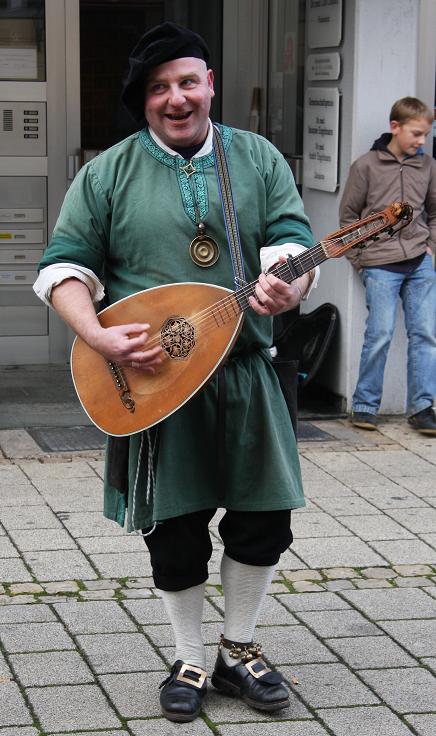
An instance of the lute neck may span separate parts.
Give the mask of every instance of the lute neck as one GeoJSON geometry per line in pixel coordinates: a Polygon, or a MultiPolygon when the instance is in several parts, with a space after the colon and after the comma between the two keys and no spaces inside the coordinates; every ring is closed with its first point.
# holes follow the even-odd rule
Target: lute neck
{"type": "MultiPolygon", "coordinates": [[[[319,243],[310,248],[306,248],[303,252],[296,256],[292,257],[289,256],[285,262],[281,262],[272,267],[269,272],[283,281],[289,284],[293,281],[311,270],[329,258],[323,247],[322,243],[319,243]]],[[[255,289],[259,279],[247,284],[236,291],[233,295],[239,306],[241,312],[246,311],[249,307],[249,297],[255,296],[255,289]]]]}

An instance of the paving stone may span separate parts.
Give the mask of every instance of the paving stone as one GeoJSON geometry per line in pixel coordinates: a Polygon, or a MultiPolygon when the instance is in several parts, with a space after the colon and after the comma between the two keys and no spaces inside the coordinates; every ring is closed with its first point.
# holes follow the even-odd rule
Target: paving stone
{"type": "Polygon", "coordinates": [[[354,587],[361,589],[387,588],[391,588],[392,586],[389,580],[383,579],[365,579],[359,578],[352,581],[354,587]]]}
{"type": "MultiPolygon", "coordinates": [[[[189,723],[173,723],[163,718],[150,720],[132,720],[128,721],[128,727],[134,736],[212,736],[213,732],[200,717],[194,721],[189,723]]],[[[100,736],[100,734],[94,734],[94,736],[100,736]]]]}
{"type": "Polygon", "coordinates": [[[24,700],[16,683],[14,682],[6,682],[1,684],[0,689],[0,726],[15,726],[33,724],[33,719],[28,710],[24,700]]]}
{"type": "Polygon", "coordinates": [[[50,650],[55,649],[62,650],[74,648],[74,644],[60,623],[25,623],[21,624],[6,624],[2,626],[0,633],[0,639],[6,651],[10,653],[33,652],[50,650]]]}
{"type": "MultiPolygon", "coordinates": [[[[119,591],[123,597],[133,599],[148,598],[153,596],[152,589],[130,589],[124,588],[119,591]]],[[[210,595],[210,591],[206,591],[206,595],[210,595]]]]}
{"type": "Polygon", "coordinates": [[[136,631],[136,627],[117,602],[113,601],[91,602],[77,602],[68,600],[68,602],[55,604],[56,611],[69,631],[73,634],[86,634],[103,633],[126,632],[136,631]]]}
{"type": "Polygon", "coordinates": [[[410,714],[405,717],[406,721],[412,725],[415,729],[419,736],[433,736],[436,732],[436,714],[410,714]]]}
{"type": "Polygon", "coordinates": [[[0,579],[4,583],[8,583],[32,581],[32,576],[23,563],[20,558],[10,558],[8,559],[0,559],[0,579]]]}
{"type": "Polygon", "coordinates": [[[60,478],[69,481],[74,478],[87,477],[94,477],[94,471],[88,462],[80,459],[74,458],[74,460],[64,460],[52,463],[29,461],[21,460],[17,466],[37,485],[42,484],[50,479],[57,480],[60,478]]]}
{"type": "Polygon", "coordinates": [[[144,672],[164,669],[165,665],[155,652],[142,634],[118,634],[85,635],[76,637],[80,647],[84,652],[94,671],[99,674],[110,673],[144,672]]]}
{"type": "MultiPolygon", "coordinates": [[[[34,622],[47,622],[56,621],[56,617],[47,605],[39,604],[34,606],[22,605],[18,605],[3,607],[0,608],[0,624],[34,622]]],[[[21,595],[17,602],[21,604],[21,595]]]]}
{"type": "Polygon", "coordinates": [[[322,572],[324,576],[330,579],[346,579],[353,578],[357,575],[354,569],[347,567],[337,567],[333,568],[323,569],[322,572]]]}
{"type": "Polygon", "coordinates": [[[386,704],[390,706],[399,713],[405,713],[417,711],[424,713],[436,711],[436,678],[428,671],[418,667],[406,669],[361,670],[360,675],[378,694],[386,704]]]}
{"type": "Polygon", "coordinates": [[[269,626],[299,624],[298,620],[283,606],[272,596],[268,594],[261,608],[256,626],[269,626]]]}
{"type": "Polygon", "coordinates": [[[300,665],[292,670],[286,667],[280,670],[288,680],[295,674],[298,679],[298,693],[306,703],[315,708],[363,705],[378,703],[378,698],[367,688],[343,664],[315,664],[311,665],[300,665]]]}
{"type": "Polygon", "coordinates": [[[121,588],[121,584],[112,578],[107,580],[83,580],[81,581],[89,591],[95,590],[103,590],[107,589],[116,590],[121,588]]]}
{"type": "Polygon", "coordinates": [[[389,561],[392,565],[403,564],[409,564],[422,562],[427,563],[436,563],[436,550],[432,548],[423,541],[415,539],[416,540],[388,541],[376,541],[372,542],[372,546],[389,561]]]}
{"type": "Polygon", "coordinates": [[[366,590],[344,591],[342,595],[354,605],[365,613],[372,620],[390,619],[431,618],[436,616],[436,601],[429,596],[421,589],[397,589],[393,588],[389,590],[366,590]]]}
{"type": "Polygon", "coordinates": [[[29,486],[29,481],[25,474],[22,470],[19,465],[11,464],[0,464],[0,479],[1,487],[5,489],[12,486],[29,486]]]}
{"type": "Polygon", "coordinates": [[[411,491],[418,496],[423,497],[427,497],[436,496],[436,486],[434,481],[434,477],[431,473],[427,475],[406,478],[402,477],[400,482],[403,487],[411,491]]]}
{"type": "Polygon", "coordinates": [[[10,593],[13,595],[31,594],[42,593],[44,589],[43,589],[41,585],[33,583],[20,583],[16,584],[10,584],[10,593]]]}
{"type": "Polygon", "coordinates": [[[339,597],[330,592],[322,593],[294,594],[291,593],[277,596],[277,598],[288,610],[297,612],[300,611],[316,611],[349,609],[350,607],[348,603],[344,601],[339,597]]]}
{"type": "Polygon", "coordinates": [[[19,597],[15,596],[3,595],[0,598],[0,606],[9,605],[9,606],[16,605],[22,605],[36,602],[34,595],[20,595],[19,597]]]}
{"type": "Polygon", "coordinates": [[[412,538],[414,537],[410,530],[406,529],[385,515],[374,515],[344,516],[338,517],[338,520],[359,537],[365,541],[380,540],[394,540],[412,538]]]}
{"type": "Polygon", "coordinates": [[[361,570],[362,575],[368,578],[381,579],[392,579],[398,576],[397,572],[389,568],[383,567],[385,568],[368,568],[361,570]]]}
{"type": "Polygon", "coordinates": [[[138,552],[145,553],[145,546],[141,537],[129,535],[110,537],[80,537],[76,540],[82,549],[87,554],[102,554],[115,553],[138,552]]]}
{"type": "MultiPolygon", "coordinates": [[[[162,599],[149,599],[151,600],[123,601],[123,606],[134,618],[138,624],[154,624],[169,623],[169,621],[162,599]]],[[[205,601],[203,611],[203,622],[220,621],[222,617],[212,605],[207,601],[205,601]]]]}
{"type": "Polygon", "coordinates": [[[44,729],[49,732],[58,731],[67,731],[119,727],[121,724],[101,690],[96,685],[78,685],[43,688],[28,688],[27,694],[44,729]]]}
{"type": "Polygon", "coordinates": [[[322,512],[312,512],[305,514],[294,514],[292,520],[292,528],[294,539],[312,537],[349,536],[350,532],[329,515],[322,512]]]}
{"type": "Polygon", "coordinates": [[[89,556],[94,565],[102,577],[111,577],[120,578],[144,574],[151,575],[151,565],[149,556],[143,550],[142,552],[128,553],[94,554],[89,556]]]}
{"type": "Polygon", "coordinates": [[[161,672],[146,672],[126,674],[113,674],[100,676],[99,679],[110,700],[123,718],[147,718],[161,716],[161,711],[159,701],[159,684],[169,675],[164,665],[161,672]]]}
{"type": "Polygon", "coordinates": [[[69,685],[93,682],[94,678],[90,669],[76,651],[52,651],[45,653],[17,654],[10,657],[12,665],[23,687],[36,686],[61,685],[69,685]]]}
{"type": "Polygon", "coordinates": [[[429,508],[428,504],[423,500],[414,495],[403,490],[396,485],[392,484],[391,488],[386,486],[378,487],[368,487],[363,483],[361,488],[361,492],[369,502],[382,511],[392,509],[429,508]]]}
{"type": "Polygon", "coordinates": [[[2,485],[2,479],[0,476],[0,486],[2,489],[2,507],[13,507],[18,508],[24,506],[44,506],[44,499],[33,486],[28,483],[20,485],[16,483],[8,485],[2,485]]]}
{"type": "Polygon", "coordinates": [[[311,570],[305,569],[306,570],[286,571],[282,571],[283,577],[291,582],[302,581],[320,581],[323,579],[321,573],[315,570],[311,570]]]}
{"type": "MultiPolygon", "coordinates": [[[[247,736],[254,733],[253,728],[259,726],[263,729],[271,723],[274,727],[281,726],[280,722],[286,719],[287,729],[292,726],[290,719],[298,721],[298,728],[302,728],[306,724],[302,719],[312,719],[312,715],[291,690],[289,695],[290,703],[289,708],[267,714],[251,708],[238,698],[234,698],[221,695],[211,685],[203,705],[203,710],[212,723],[224,724],[237,723],[236,728],[240,729],[245,725],[247,736]]],[[[219,725],[219,734],[223,732],[224,725],[219,725]]],[[[298,736],[305,732],[297,731],[298,736]]],[[[165,731],[161,736],[166,736],[165,731]]]]}
{"type": "Polygon", "coordinates": [[[43,530],[11,530],[10,535],[21,552],[32,551],[58,550],[69,549],[77,549],[77,545],[71,536],[63,529],[45,529],[43,530]]]}
{"type": "Polygon", "coordinates": [[[421,565],[417,564],[415,565],[398,565],[394,566],[394,570],[401,576],[421,576],[432,575],[433,571],[431,567],[427,565],[421,565]]]}
{"type": "Polygon", "coordinates": [[[380,621],[379,626],[384,629],[387,633],[415,656],[417,657],[432,656],[436,656],[436,619],[414,619],[412,620],[390,621],[380,621]]]}
{"type": "MultiPolygon", "coordinates": [[[[79,733],[75,731],[73,736],[127,736],[127,732],[125,730],[107,731],[102,731],[88,731],[84,732],[82,731],[79,733]]],[[[52,734],[49,736],[66,736],[65,733],[61,734],[52,734]]]]}
{"type": "Polygon", "coordinates": [[[121,536],[125,535],[125,531],[115,522],[109,520],[102,516],[101,512],[95,511],[96,512],[68,513],[62,515],[63,524],[74,538],[106,536],[121,536]]]}
{"type": "Polygon", "coordinates": [[[6,536],[0,536],[0,558],[12,558],[19,557],[19,553],[15,546],[11,542],[6,536]]]}
{"type": "Polygon", "coordinates": [[[299,619],[305,623],[309,628],[314,630],[316,634],[322,638],[346,636],[357,637],[361,636],[366,637],[371,635],[376,636],[382,633],[374,624],[368,621],[359,613],[353,610],[343,610],[341,611],[330,611],[300,612],[297,614],[299,619]]]}
{"type": "Polygon", "coordinates": [[[73,580],[62,580],[64,581],[44,583],[44,587],[45,591],[49,594],[56,594],[60,592],[71,592],[76,593],[79,589],[77,582],[73,580]]]}
{"type": "Polygon", "coordinates": [[[429,533],[434,532],[436,525],[436,509],[414,508],[415,509],[403,510],[391,510],[388,512],[390,516],[412,532],[417,533],[429,533]]]}
{"type": "Polygon", "coordinates": [[[379,509],[369,503],[361,497],[355,495],[351,496],[336,498],[317,498],[315,503],[319,506],[326,512],[337,518],[341,516],[350,515],[372,514],[376,515],[381,513],[379,509]]]}
{"type": "Polygon", "coordinates": [[[276,626],[256,629],[256,636],[260,641],[266,658],[276,666],[287,664],[294,665],[298,663],[331,662],[336,660],[335,656],[309,631],[303,626],[296,625],[291,627],[283,626],[276,626]]]}
{"type": "Polygon", "coordinates": [[[47,503],[56,513],[63,512],[101,511],[103,504],[103,499],[102,484],[100,478],[91,478],[75,479],[68,482],[68,493],[65,493],[63,488],[59,481],[46,482],[43,487],[39,486],[39,491],[47,503]]]}
{"type": "Polygon", "coordinates": [[[38,733],[36,729],[32,727],[18,727],[16,728],[12,727],[8,727],[4,729],[0,727],[0,736],[38,736],[38,733]]]}
{"type": "MultiPolygon", "coordinates": [[[[73,736],[127,736],[127,732],[125,730],[107,731],[102,731],[88,731],[84,732],[82,731],[79,733],[75,731],[73,736]]],[[[66,736],[65,733],[61,734],[52,734],[49,736],[66,736]]]]}
{"type": "Polygon", "coordinates": [[[385,560],[375,552],[364,542],[359,539],[351,537],[339,537],[308,539],[299,539],[294,542],[294,547],[295,551],[309,567],[321,568],[346,566],[359,567],[374,565],[385,565],[385,560]]]}
{"type": "Polygon", "coordinates": [[[46,506],[38,506],[36,511],[34,506],[22,506],[19,508],[0,508],[0,520],[7,531],[17,529],[40,529],[61,528],[61,524],[53,512],[46,506]]]}
{"type": "Polygon", "coordinates": [[[297,592],[318,592],[323,590],[322,586],[314,583],[301,581],[296,581],[293,585],[294,590],[297,592]]]}
{"type": "Polygon", "coordinates": [[[150,577],[142,577],[129,579],[125,582],[125,586],[129,588],[138,588],[153,587],[154,583],[153,579],[150,575],[150,577]]]}
{"type": "Polygon", "coordinates": [[[33,551],[23,553],[23,557],[26,562],[33,571],[38,580],[43,581],[62,581],[70,577],[78,579],[85,577],[90,579],[98,577],[84,555],[78,550],[62,550],[62,552],[45,551],[41,552],[33,551]]]}
{"type": "Polygon", "coordinates": [[[102,590],[98,591],[81,591],[79,594],[81,600],[89,601],[90,600],[109,600],[114,598],[115,591],[109,590],[102,590]]]}
{"type": "Polygon", "coordinates": [[[321,709],[316,712],[325,722],[336,736],[376,736],[410,736],[410,730],[400,720],[400,719],[384,706],[372,706],[370,707],[342,708],[343,709],[321,709]]]}
{"type": "Polygon", "coordinates": [[[338,638],[326,640],[326,644],[348,664],[353,670],[389,667],[416,667],[418,662],[407,654],[399,646],[387,636],[367,636],[358,638],[353,636],[349,638],[338,638]]]}
{"type": "Polygon", "coordinates": [[[326,590],[335,592],[336,591],[346,590],[350,589],[354,589],[354,585],[352,581],[348,580],[331,580],[321,584],[326,590]]]}
{"type": "Polygon", "coordinates": [[[1,447],[2,451],[6,457],[18,459],[30,456],[39,456],[45,453],[31,437],[28,432],[23,429],[13,429],[11,430],[1,430],[1,447]]]}
{"type": "Polygon", "coordinates": [[[2,678],[6,678],[6,680],[10,677],[12,679],[10,670],[5,659],[1,653],[0,651],[0,677],[2,678]]]}
{"type": "Polygon", "coordinates": [[[421,660],[421,662],[434,672],[436,675],[436,657],[426,657],[421,660]]]}
{"type": "Polygon", "coordinates": [[[318,723],[310,721],[305,721],[296,723],[278,723],[270,724],[268,723],[244,725],[224,725],[220,726],[220,733],[223,736],[243,736],[247,735],[254,736],[327,736],[327,731],[318,723]]]}
{"type": "Polygon", "coordinates": [[[276,571],[287,570],[299,570],[303,569],[307,567],[306,563],[299,558],[298,556],[289,549],[282,553],[276,567],[276,571]]]}
{"type": "Polygon", "coordinates": [[[395,584],[399,587],[427,587],[434,586],[434,582],[424,577],[399,577],[395,580],[395,584]]]}

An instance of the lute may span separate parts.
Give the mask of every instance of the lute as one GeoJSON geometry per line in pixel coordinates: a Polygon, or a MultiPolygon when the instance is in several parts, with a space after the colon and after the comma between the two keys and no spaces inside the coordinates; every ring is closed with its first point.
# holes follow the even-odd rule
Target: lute
{"type": "MultiPolygon", "coordinates": [[[[229,354],[241,330],[245,311],[249,308],[249,297],[255,294],[256,280],[234,291],[221,286],[187,282],[154,287],[124,298],[101,311],[97,316],[103,327],[139,322],[148,322],[151,326],[147,347],[162,346],[164,360],[152,375],[137,369],[121,366],[104,358],[79,337],[74,340],[71,356],[71,368],[74,385],[83,408],[93,423],[105,433],[116,436],[133,434],[149,428],[170,416],[198,392],[211,378],[229,354]]],[[[270,271],[285,282],[289,283],[329,258],[337,258],[353,247],[363,247],[368,241],[375,240],[382,233],[391,234],[411,222],[413,211],[408,203],[393,203],[384,210],[367,217],[331,234],[299,255],[274,265],[270,271]]]]}

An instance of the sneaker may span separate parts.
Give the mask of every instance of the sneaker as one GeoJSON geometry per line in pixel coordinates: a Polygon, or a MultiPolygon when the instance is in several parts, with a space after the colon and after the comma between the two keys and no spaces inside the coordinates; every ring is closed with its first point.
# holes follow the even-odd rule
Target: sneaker
{"type": "Polygon", "coordinates": [[[416,430],[423,434],[436,436],[436,417],[434,409],[430,406],[423,410],[408,418],[408,423],[416,430]]]}
{"type": "Polygon", "coordinates": [[[377,427],[377,415],[365,412],[352,412],[350,420],[353,425],[359,428],[370,430],[375,430],[377,427]]]}

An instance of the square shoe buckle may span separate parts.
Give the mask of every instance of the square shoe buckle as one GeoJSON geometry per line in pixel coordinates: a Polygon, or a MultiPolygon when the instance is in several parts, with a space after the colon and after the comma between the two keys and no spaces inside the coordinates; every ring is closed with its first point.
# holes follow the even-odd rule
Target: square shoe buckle
{"type": "Polygon", "coordinates": [[[244,664],[247,668],[251,675],[257,679],[268,673],[272,671],[265,663],[260,657],[259,657],[244,664]],[[263,665],[262,669],[255,669],[256,665],[260,665],[258,664],[263,665]]]}
{"type": "Polygon", "coordinates": [[[201,689],[206,679],[207,675],[205,671],[200,668],[184,663],[181,668],[176,678],[176,680],[193,686],[201,689]],[[191,673],[195,676],[189,676],[188,673],[191,673]],[[198,674],[198,678],[194,677],[198,674]]]}

